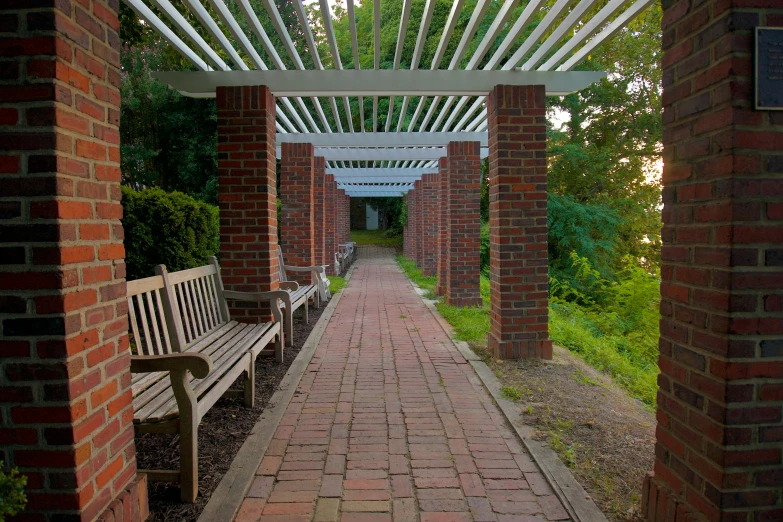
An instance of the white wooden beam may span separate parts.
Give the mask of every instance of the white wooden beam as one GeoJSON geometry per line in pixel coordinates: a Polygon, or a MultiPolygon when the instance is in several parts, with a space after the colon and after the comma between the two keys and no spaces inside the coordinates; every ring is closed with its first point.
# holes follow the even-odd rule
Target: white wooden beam
{"type": "Polygon", "coordinates": [[[509,70],[504,71],[428,70],[322,70],[312,71],[282,70],[255,71],[196,71],[158,72],[152,73],[156,78],[186,95],[213,94],[218,86],[249,86],[266,85],[277,97],[300,96],[349,96],[370,95],[375,96],[404,95],[486,95],[497,85],[544,85],[548,95],[563,95],[578,91],[607,76],[605,72],[591,71],[545,72],[509,70]]]}
{"type": "Polygon", "coordinates": [[[387,168],[327,168],[325,173],[335,175],[335,177],[358,177],[371,178],[383,182],[383,177],[404,176],[420,176],[429,173],[436,173],[436,169],[430,168],[387,168]]]}
{"type": "MultiPolygon", "coordinates": [[[[396,162],[407,161],[436,160],[447,155],[447,147],[401,148],[379,147],[364,148],[356,147],[342,148],[314,147],[314,155],[322,157],[329,161],[392,161],[396,162]]],[[[488,157],[489,151],[488,147],[482,147],[480,153],[481,158],[488,157]]],[[[278,159],[282,157],[280,146],[275,153],[278,159]]]]}
{"type": "MultiPolygon", "coordinates": [[[[407,183],[414,182],[421,179],[421,175],[416,176],[391,176],[379,178],[377,177],[347,176],[346,177],[340,176],[335,176],[335,181],[339,183],[350,183],[354,184],[359,183],[363,184],[372,183],[407,183]]],[[[431,168],[429,172],[433,172],[431,168]]]]}
{"type": "Polygon", "coordinates": [[[277,134],[276,139],[278,144],[285,143],[310,143],[317,147],[377,147],[381,148],[392,147],[445,147],[452,141],[478,141],[482,147],[488,147],[488,132],[420,132],[388,133],[378,132],[333,134],[317,133],[297,133],[277,134]]]}

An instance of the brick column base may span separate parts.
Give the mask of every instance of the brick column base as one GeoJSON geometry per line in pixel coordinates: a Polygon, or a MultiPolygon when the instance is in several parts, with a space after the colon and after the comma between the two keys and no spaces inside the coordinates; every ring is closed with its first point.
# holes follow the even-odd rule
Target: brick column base
{"type": "Polygon", "coordinates": [[[655,477],[654,473],[650,472],[644,479],[642,495],[642,519],[648,522],[707,522],[707,519],[691,510],[688,505],[680,500],[674,491],[663,482],[655,477]]]}
{"type": "Polygon", "coordinates": [[[147,478],[145,474],[139,475],[121,491],[115,499],[105,511],[98,517],[96,522],[143,522],[149,517],[149,512],[147,490],[147,478]]]}

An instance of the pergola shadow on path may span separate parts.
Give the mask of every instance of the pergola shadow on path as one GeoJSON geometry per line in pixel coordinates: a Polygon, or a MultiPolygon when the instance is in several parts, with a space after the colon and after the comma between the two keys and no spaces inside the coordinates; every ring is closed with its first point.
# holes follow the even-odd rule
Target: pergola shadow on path
{"type": "MultiPolygon", "coordinates": [[[[351,196],[404,196],[409,208],[405,253],[440,281],[438,289],[449,303],[464,306],[478,302],[480,158],[489,157],[492,313],[489,347],[497,357],[552,357],[547,328],[546,96],[572,92],[600,79],[601,73],[572,70],[595,48],[625,26],[652,1],[527,1],[507,0],[475,47],[471,44],[491,2],[477,0],[449,65],[442,61],[466,2],[455,0],[444,28],[430,27],[435,0],[426,0],[411,65],[400,63],[412,2],[404,0],[399,26],[392,69],[380,69],[380,0],[374,1],[374,68],[344,70],[326,0],[321,0],[324,30],[333,66],[324,66],[301,3],[293,2],[314,68],[307,71],[273,0],[262,0],[263,13],[247,0],[209,0],[210,11],[196,0],[124,0],[199,70],[158,74],[159,78],[187,95],[217,97],[222,275],[229,290],[272,290],[278,288],[276,159],[281,157],[282,246],[289,264],[328,263],[351,196]],[[439,42],[432,63],[419,70],[424,44],[433,37],[439,42]],[[390,97],[390,115],[379,125],[378,97],[390,97]],[[365,98],[372,98],[372,128],[365,126],[365,98]],[[281,49],[272,44],[261,19],[280,36],[281,49]],[[296,67],[285,71],[285,53],[296,67]]],[[[119,159],[119,6],[116,0],[6,0],[0,12],[0,459],[27,474],[28,520],[108,520],[125,510],[124,521],[142,519],[146,496],[145,480],[137,475],[133,435],[119,159]]],[[[643,504],[648,520],[774,520],[783,518],[783,344],[783,112],[755,108],[755,34],[759,27],[783,27],[783,8],[777,0],[663,0],[663,102],[664,145],[660,368],[655,473],[645,483],[643,504]]],[[[359,64],[353,1],[348,2],[354,64],[359,64]]],[[[231,315],[252,322],[250,310],[234,309],[231,315]]],[[[767,71],[764,77],[780,88],[780,78],[767,71]]]]}

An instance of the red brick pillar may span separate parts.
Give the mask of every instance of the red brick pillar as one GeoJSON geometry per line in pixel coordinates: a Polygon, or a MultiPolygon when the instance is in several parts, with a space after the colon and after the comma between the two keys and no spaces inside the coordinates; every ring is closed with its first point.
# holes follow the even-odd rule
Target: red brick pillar
{"type": "Polygon", "coordinates": [[[313,180],[314,224],[314,253],[315,265],[323,265],[327,263],[325,252],[325,161],[323,157],[315,157],[315,167],[313,180]]]}
{"type": "Polygon", "coordinates": [[[350,241],[351,219],[351,197],[346,194],[345,199],[345,232],[346,242],[350,241]]]}
{"type": "MultiPolygon", "coordinates": [[[[220,256],[222,279],[227,289],[237,291],[267,291],[279,289],[279,276],[277,254],[277,216],[275,130],[275,99],[265,86],[217,88],[219,209],[221,241],[220,256]]],[[[268,308],[249,303],[230,303],[232,318],[248,322],[264,321],[272,318],[268,308]]]]}
{"type": "Polygon", "coordinates": [[[126,295],[119,160],[120,71],[117,3],[97,0],[84,6],[71,2],[3,3],[0,78],[0,351],[0,460],[27,476],[27,510],[20,520],[91,520],[117,509],[134,522],[146,518],[146,481],[138,479],[136,473],[126,295]]]}
{"type": "Polygon", "coordinates": [[[416,239],[414,257],[417,267],[423,270],[423,262],[424,240],[422,232],[422,220],[424,200],[424,196],[422,186],[422,180],[415,180],[414,187],[416,194],[416,203],[414,219],[414,232],[416,239]]]}
{"type": "Polygon", "coordinates": [[[548,260],[546,130],[546,95],[544,86],[500,86],[495,87],[488,98],[489,166],[491,314],[489,346],[495,357],[513,359],[531,357],[552,359],[552,344],[548,334],[548,260]]]}
{"type": "Polygon", "coordinates": [[[336,235],[338,244],[345,244],[347,240],[345,233],[346,210],[345,203],[346,194],[344,189],[337,189],[337,199],[336,203],[338,216],[337,217],[337,231],[336,235]]]}
{"type": "Polygon", "coordinates": [[[334,273],[334,255],[337,250],[337,243],[335,238],[336,230],[336,185],[334,181],[334,175],[326,173],[325,178],[324,192],[325,196],[324,201],[324,232],[325,264],[329,264],[328,274],[339,275],[334,273]]]}
{"type": "Polygon", "coordinates": [[[439,160],[438,189],[438,211],[436,215],[438,222],[438,233],[437,246],[438,250],[437,267],[437,284],[436,291],[438,295],[446,295],[446,284],[448,277],[449,255],[448,240],[449,216],[448,211],[449,207],[446,203],[448,200],[449,181],[448,168],[448,157],[441,157],[439,160]]]}
{"type": "Polygon", "coordinates": [[[448,174],[449,178],[447,204],[449,208],[449,223],[447,236],[449,259],[446,287],[446,303],[457,306],[473,306],[481,304],[479,285],[480,271],[480,184],[481,180],[480,161],[480,142],[464,142],[450,142],[448,148],[448,174]]]}
{"type": "MultiPolygon", "coordinates": [[[[313,266],[315,262],[315,240],[314,219],[315,215],[314,192],[314,180],[315,162],[313,145],[308,143],[283,143],[282,148],[280,189],[281,211],[281,228],[280,241],[285,263],[294,266],[313,266]]],[[[289,279],[310,285],[312,277],[310,273],[288,273],[289,279]]]]}
{"type": "MultiPolygon", "coordinates": [[[[407,221],[403,226],[403,255],[408,258],[409,255],[409,235],[407,221]]],[[[406,211],[406,218],[407,220],[408,204],[408,195],[407,193],[403,195],[403,204],[406,211]]]]}
{"type": "Polygon", "coordinates": [[[438,218],[439,214],[438,209],[438,174],[424,174],[422,182],[422,236],[423,246],[422,250],[423,264],[423,271],[424,275],[435,275],[437,271],[438,241],[437,235],[438,227],[438,218]]]}
{"type": "Polygon", "coordinates": [[[409,250],[409,259],[415,263],[416,261],[417,243],[419,239],[416,232],[417,204],[418,195],[415,187],[408,192],[408,229],[410,233],[409,250]]]}
{"type": "Polygon", "coordinates": [[[733,2],[710,0],[700,3],[664,2],[663,27],[664,143],[661,312],[657,444],[653,478],[645,482],[643,507],[647,520],[673,520],[671,513],[693,512],[710,521],[783,520],[783,340],[783,113],[753,109],[754,27],[759,26],[783,26],[783,3],[764,0],[733,2]]]}

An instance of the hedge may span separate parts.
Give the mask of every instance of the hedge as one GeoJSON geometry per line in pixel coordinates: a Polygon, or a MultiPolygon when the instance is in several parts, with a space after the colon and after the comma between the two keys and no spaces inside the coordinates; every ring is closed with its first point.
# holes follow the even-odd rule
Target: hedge
{"type": "Polygon", "coordinates": [[[219,224],[217,207],[198,201],[187,195],[179,192],[168,192],[155,188],[146,189],[139,192],[123,186],[122,191],[122,204],[124,212],[122,223],[124,228],[127,271],[127,280],[133,280],[154,275],[154,266],[163,264],[172,272],[207,264],[209,256],[217,255],[219,250],[219,224]]]}

